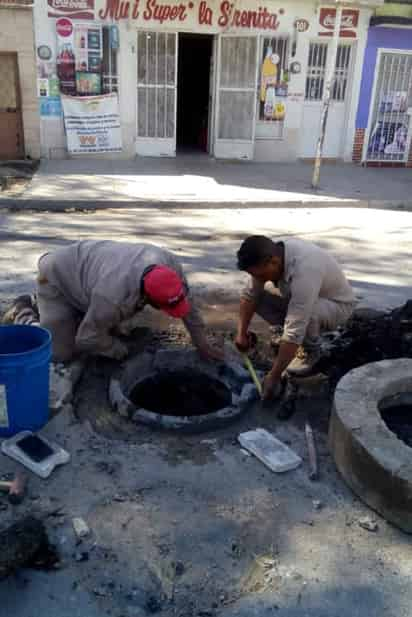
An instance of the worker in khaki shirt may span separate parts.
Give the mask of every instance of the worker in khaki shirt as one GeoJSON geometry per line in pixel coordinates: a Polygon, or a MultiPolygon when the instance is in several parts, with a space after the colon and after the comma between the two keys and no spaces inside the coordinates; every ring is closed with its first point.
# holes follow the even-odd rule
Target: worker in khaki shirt
{"type": "Polygon", "coordinates": [[[8,312],[14,323],[32,323],[40,318],[40,324],[52,333],[53,360],[63,362],[70,360],[77,353],[96,354],[119,360],[124,359],[129,351],[127,347],[116,334],[128,335],[136,328],[141,310],[148,304],[175,318],[182,319],[195,345],[204,358],[219,360],[223,359],[223,352],[210,346],[206,338],[204,323],[191,294],[181,265],[175,255],[164,249],[149,244],[106,241],[81,241],[56,250],[41,257],[38,264],[37,295],[37,308],[28,295],[19,298],[8,312]]]}
{"type": "Polygon", "coordinates": [[[251,275],[250,284],[242,293],[236,343],[239,349],[247,351],[251,342],[247,331],[255,312],[272,325],[283,325],[283,332],[278,353],[271,370],[265,377],[263,387],[263,398],[270,398],[278,390],[281,377],[285,370],[290,374],[297,376],[307,376],[320,358],[320,348],[319,335],[322,330],[333,330],[345,323],[353,312],[355,301],[353,291],[337,261],[326,251],[307,241],[296,239],[287,239],[275,242],[266,236],[249,236],[242,244],[237,254],[239,269],[247,272],[251,275]]]}

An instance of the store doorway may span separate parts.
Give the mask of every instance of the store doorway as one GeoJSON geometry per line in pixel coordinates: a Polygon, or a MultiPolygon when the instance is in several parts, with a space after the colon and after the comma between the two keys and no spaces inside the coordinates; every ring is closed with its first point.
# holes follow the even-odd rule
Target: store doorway
{"type": "Polygon", "coordinates": [[[208,126],[210,114],[209,109],[211,102],[210,89],[213,36],[209,35],[185,34],[179,34],[178,45],[178,80],[177,103],[177,148],[179,152],[208,152],[208,126]]]}
{"type": "Polygon", "coordinates": [[[13,53],[0,53],[0,82],[2,85],[0,92],[0,159],[16,159],[24,157],[24,146],[23,131],[22,114],[20,98],[19,75],[18,69],[17,54],[13,53]]]}

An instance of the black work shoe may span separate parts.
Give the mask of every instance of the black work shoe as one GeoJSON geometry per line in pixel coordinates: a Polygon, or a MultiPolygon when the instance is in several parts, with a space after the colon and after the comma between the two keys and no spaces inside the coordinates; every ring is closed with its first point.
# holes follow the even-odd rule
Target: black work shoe
{"type": "Polygon", "coordinates": [[[290,419],[295,412],[296,410],[296,403],[293,399],[288,401],[282,402],[282,403],[276,415],[276,417],[280,420],[286,420],[290,419]]]}

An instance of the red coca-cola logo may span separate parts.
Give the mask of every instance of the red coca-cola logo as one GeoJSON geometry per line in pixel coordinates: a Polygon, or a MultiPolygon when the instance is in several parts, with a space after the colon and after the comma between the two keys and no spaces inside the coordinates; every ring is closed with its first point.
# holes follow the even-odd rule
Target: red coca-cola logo
{"type": "MultiPolygon", "coordinates": [[[[356,30],[358,26],[359,18],[359,10],[343,9],[342,11],[340,23],[340,36],[352,37],[356,37],[356,30]]],[[[326,31],[320,32],[319,35],[329,35],[331,36],[334,29],[336,18],[336,9],[320,8],[319,23],[326,31]]]]}
{"type": "Polygon", "coordinates": [[[73,31],[73,27],[72,23],[69,19],[65,18],[61,18],[56,21],[56,31],[59,36],[64,37],[68,37],[72,35],[73,31]]]}

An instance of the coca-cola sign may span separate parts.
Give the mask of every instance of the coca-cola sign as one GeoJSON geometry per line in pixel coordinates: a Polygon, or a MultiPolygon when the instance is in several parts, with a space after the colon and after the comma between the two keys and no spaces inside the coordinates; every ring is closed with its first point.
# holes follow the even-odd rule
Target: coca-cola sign
{"type": "Polygon", "coordinates": [[[56,21],[56,31],[59,36],[64,37],[68,37],[72,35],[73,31],[73,27],[72,23],[69,19],[65,18],[61,18],[56,21]]]}
{"type": "MultiPolygon", "coordinates": [[[[359,19],[359,10],[343,9],[341,15],[340,30],[339,37],[351,37],[353,38],[357,36],[357,30],[359,19]]],[[[320,36],[332,36],[335,25],[336,15],[336,8],[320,8],[319,22],[322,29],[319,33],[320,36]]]]}
{"type": "Polygon", "coordinates": [[[47,0],[48,4],[48,17],[67,17],[73,19],[81,19],[94,20],[94,0],[47,0]]]}

